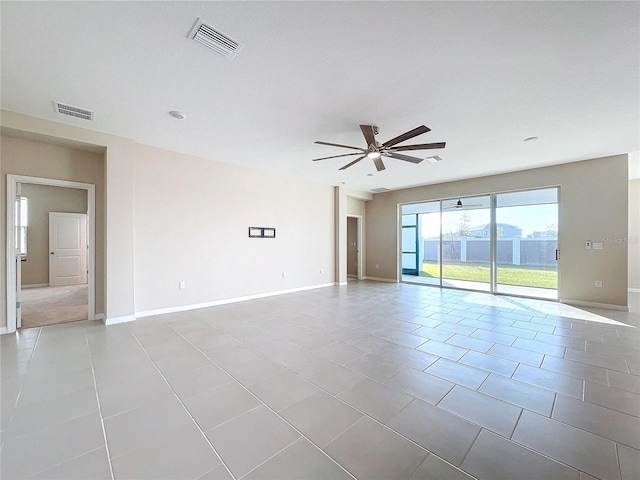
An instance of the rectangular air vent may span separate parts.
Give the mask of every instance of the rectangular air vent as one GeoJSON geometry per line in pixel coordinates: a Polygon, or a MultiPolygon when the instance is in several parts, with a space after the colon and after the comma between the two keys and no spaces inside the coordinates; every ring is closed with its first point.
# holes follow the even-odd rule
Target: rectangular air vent
{"type": "Polygon", "coordinates": [[[380,187],[378,188],[372,189],[371,191],[375,193],[380,193],[384,192],[389,191],[389,189],[384,187],[380,187]]]}
{"type": "Polygon", "coordinates": [[[198,19],[195,25],[188,37],[221,55],[230,58],[234,57],[242,47],[240,43],[232,39],[209,25],[198,19]]]}
{"type": "Polygon", "coordinates": [[[94,117],[94,112],[88,110],[54,101],[54,109],[57,113],[87,120],[93,121],[94,117]]]}

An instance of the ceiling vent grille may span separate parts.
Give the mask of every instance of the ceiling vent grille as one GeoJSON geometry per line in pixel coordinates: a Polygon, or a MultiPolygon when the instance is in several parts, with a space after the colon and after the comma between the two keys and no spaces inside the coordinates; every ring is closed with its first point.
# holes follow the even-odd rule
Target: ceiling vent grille
{"type": "Polygon", "coordinates": [[[384,192],[389,191],[389,189],[384,187],[380,187],[378,188],[372,189],[371,191],[376,193],[380,193],[384,192]]]}
{"type": "Polygon", "coordinates": [[[54,101],[54,109],[57,113],[87,120],[93,121],[94,117],[94,112],[88,110],[54,101]]]}
{"type": "Polygon", "coordinates": [[[195,26],[190,33],[189,37],[204,46],[227,58],[233,58],[243,46],[240,43],[232,39],[209,25],[198,19],[195,26]]]}

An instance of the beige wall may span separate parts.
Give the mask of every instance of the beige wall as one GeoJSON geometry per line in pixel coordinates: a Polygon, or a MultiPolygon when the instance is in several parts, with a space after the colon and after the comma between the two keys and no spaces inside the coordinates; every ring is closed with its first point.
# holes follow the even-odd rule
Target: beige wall
{"type": "Polygon", "coordinates": [[[629,225],[628,242],[629,264],[629,289],[640,290],[640,179],[635,179],[629,182],[629,225]]]}
{"type": "Polygon", "coordinates": [[[27,255],[26,262],[22,262],[21,281],[22,285],[40,285],[49,283],[49,212],[78,213],[87,213],[87,190],[31,184],[23,184],[21,194],[28,199],[27,255]]]}
{"type": "Polygon", "coordinates": [[[397,216],[398,204],[462,196],[559,185],[560,189],[560,245],[561,255],[559,291],[562,300],[627,306],[627,283],[628,255],[626,243],[606,242],[603,250],[585,250],[584,241],[604,242],[608,239],[626,238],[628,221],[628,178],[627,155],[616,156],[480,178],[420,187],[378,194],[366,206],[367,272],[371,276],[398,280],[398,223],[397,216]],[[595,279],[603,281],[603,288],[594,288],[595,279]]]}
{"type": "MultiPolygon", "coordinates": [[[[98,206],[103,202],[103,213],[97,212],[97,218],[103,218],[103,240],[96,248],[104,252],[104,274],[97,279],[97,297],[104,291],[104,311],[108,323],[132,320],[137,312],[190,305],[332,283],[335,278],[335,233],[333,188],[137,145],[131,140],[3,110],[0,118],[3,133],[2,172],[93,182],[73,177],[79,172],[69,163],[63,172],[57,171],[39,152],[58,150],[71,158],[83,150],[98,151],[103,163],[104,190],[96,193],[98,206]],[[248,239],[248,226],[273,226],[277,228],[277,240],[248,239]],[[8,153],[12,148],[23,155],[22,159],[7,166],[8,153]],[[31,145],[27,148],[13,148],[20,142],[31,145]],[[186,282],[186,290],[177,289],[180,281],[186,282]]],[[[3,176],[0,211],[5,215],[6,180],[3,176]]],[[[2,269],[5,273],[5,240],[3,236],[0,255],[2,269]]],[[[5,275],[1,275],[0,290],[4,307],[5,275]]],[[[6,326],[6,310],[2,307],[0,326],[6,326]]]]}
{"type": "Polygon", "coordinates": [[[141,145],[135,147],[134,191],[135,223],[135,308],[137,312],[204,303],[258,294],[332,283],[334,279],[333,188],[299,181],[288,178],[141,145]],[[249,226],[276,227],[276,239],[248,238],[249,226]],[[186,289],[178,289],[182,280],[186,285],[186,289]]]}
{"type": "MultiPolygon", "coordinates": [[[[2,230],[4,233],[6,222],[6,198],[7,174],[12,174],[72,181],[96,185],[96,314],[104,312],[105,299],[104,292],[104,179],[104,155],[100,153],[85,151],[60,145],[54,145],[32,140],[2,135],[0,139],[0,154],[2,161],[0,168],[1,180],[0,206],[2,230]]],[[[6,291],[4,287],[6,279],[6,271],[3,267],[1,297],[3,308],[5,304],[6,291]]],[[[6,236],[2,234],[0,253],[4,260],[6,249],[6,236]]],[[[2,308],[0,313],[2,317],[2,326],[6,326],[6,309],[2,308]]]]}

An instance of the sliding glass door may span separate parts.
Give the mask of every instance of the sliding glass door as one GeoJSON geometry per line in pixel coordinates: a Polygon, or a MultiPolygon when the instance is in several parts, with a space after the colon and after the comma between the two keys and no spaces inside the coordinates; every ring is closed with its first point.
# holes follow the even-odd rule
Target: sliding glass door
{"type": "Polygon", "coordinates": [[[557,299],[558,270],[556,256],[558,245],[558,188],[553,188],[496,194],[496,224],[497,228],[496,251],[496,292],[553,299],[557,299]]]}
{"type": "Polygon", "coordinates": [[[403,280],[433,285],[440,285],[441,270],[440,265],[441,234],[440,201],[403,205],[401,209],[402,225],[401,241],[402,249],[401,255],[402,259],[402,272],[403,280]]]}
{"type": "Polygon", "coordinates": [[[442,212],[442,281],[444,286],[485,291],[490,291],[491,287],[491,244],[490,211],[490,195],[470,197],[447,201],[443,201],[442,212]]]}
{"type": "Polygon", "coordinates": [[[447,287],[550,299],[557,299],[558,270],[557,265],[558,231],[558,187],[540,189],[426,202],[401,206],[402,281],[447,287]]]}

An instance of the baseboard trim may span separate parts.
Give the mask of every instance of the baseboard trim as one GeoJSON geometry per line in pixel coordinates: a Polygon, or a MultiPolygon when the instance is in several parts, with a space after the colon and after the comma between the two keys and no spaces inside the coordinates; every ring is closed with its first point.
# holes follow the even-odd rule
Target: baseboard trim
{"type": "Polygon", "coordinates": [[[104,313],[99,313],[94,315],[94,320],[99,320],[104,321],[105,319],[106,318],[104,313]]]}
{"type": "Polygon", "coordinates": [[[113,317],[107,318],[103,320],[105,325],[112,325],[129,322],[137,320],[136,319],[136,315],[125,315],[127,316],[113,317]]]}
{"type": "Polygon", "coordinates": [[[559,299],[559,302],[562,303],[575,306],[588,307],[597,308],[627,312],[629,311],[628,306],[625,306],[610,304],[583,301],[579,300],[565,299],[559,299]]]}
{"type": "Polygon", "coordinates": [[[344,286],[348,285],[348,282],[335,282],[335,284],[333,285],[340,286],[344,286]]]}
{"type": "Polygon", "coordinates": [[[40,284],[35,284],[23,285],[22,284],[21,289],[27,289],[36,288],[47,287],[50,285],[47,283],[44,283],[40,284]]]}
{"type": "Polygon", "coordinates": [[[325,283],[327,284],[322,284],[277,291],[260,294],[246,296],[201,303],[197,304],[193,304],[136,312],[135,317],[140,318],[164,314],[173,313],[198,309],[245,301],[298,292],[333,286],[335,286],[335,283],[325,283]]]}
{"type": "Polygon", "coordinates": [[[392,283],[397,283],[399,282],[395,279],[391,279],[378,277],[365,276],[364,279],[369,280],[381,282],[392,283]]]}
{"type": "Polygon", "coordinates": [[[10,333],[9,332],[7,328],[8,327],[0,327],[0,335],[6,334],[10,333]]]}
{"type": "Polygon", "coordinates": [[[640,288],[629,288],[628,291],[630,293],[640,293],[640,288]]]}

